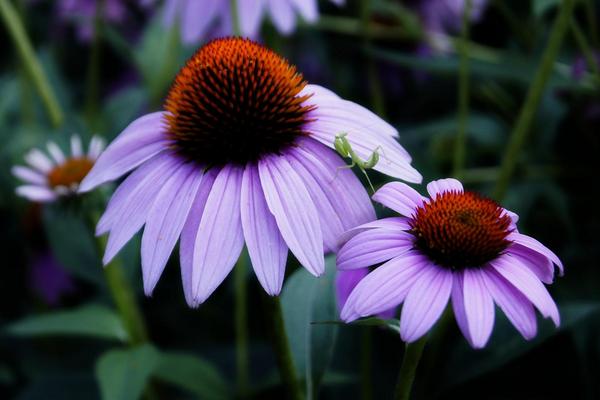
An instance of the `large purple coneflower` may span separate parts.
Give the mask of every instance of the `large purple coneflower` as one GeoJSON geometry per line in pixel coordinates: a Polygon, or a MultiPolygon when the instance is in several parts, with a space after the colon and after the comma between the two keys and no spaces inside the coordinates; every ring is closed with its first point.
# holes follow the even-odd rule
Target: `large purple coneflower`
{"type": "MultiPolygon", "coordinates": [[[[165,20],[168,25],[173,25],[177,20],[181,25],[182,40],[188,44],[198,43],[209,31],[215,36],[228,36],[233,34],[231,0],[167,0],[165,8],[165,20]]],[[[313,24],[318,18],[317,0],[237,0],[237,14],[239,21],[240,34],[247,37],[256,38],[259,32],[262,19],[267,13],[278,31],[284,34],[290,34],[296,27],[296,12],[306,21],[313,24]]],[[[345,0],[329,0],[338,5],[342,5],[345,0]]]]}
{"type": "Polygon", "coordinates": [[[347,229],[375,218],[371,203],[362,185],[333,150],[336,135],[344,132],[357,153],[366,159],[373,151],[380,151],[381,160],[374,169],[414,183],[421,180],[419,173],[411,167],[409,156],[396,140],[398,131],[364,108],[340,98],[325,88],[307,84],[293,66],[272,51],[250,40],[235,38],[214,40],[199,49],[178,74],[167,98],[164,111],[150,114],[136,120],[107,148],[80,187],[83,192],[135,170],[117,189],[97,227],[97,234],[110,233],[104,260],[106,264],[145,223],[141,251],[145,293],[151,294],[177,241],[180,237],[180,257],[184,290],[188,303],[194,307],[205,301],[232,269],[245,242],[256,274],[267,293],[277,295],[281,290],[288,248],[308,271],[317,276],[324,272],[324,250],[337,250],[338,236],[347,229]]]}
{"type": "Polygon", "coordinates": [[[16,166],[12,168],[13,175],[25,182],[25,185],[17,187],[16,193],[21,196],[33,201],[46,202],[52,202],[62,196],[70,196],[76,193],[82,180],[91,169],[104,146],[104,141],[99,137],[92,137],[87,154],[83,150],[80,136],[74,135],[71,139],[71,155],[65,155],[56,143],[51,141],[47,144],[48,156],[38,149],[33,149],[25,156],[25,160],[29,166],[16,166]]]}
{"type": "Polygon", "coordinates": [[[556,255],[536,240],[518,232],[516,225],[518,217],[490,200],[472,192],[465,192],[460,182],[453,178],[430,182],[427,187],[431,199],[425,198],[407,185],[397,182],[387,184],[374,194],[373,199],[403,215],[372,222],[354,229],[357,233],[339,250],[337,262],[340,270],[357,269],[384,262],[357,284],[342,310],[341,318],[348,322],[389,309],[403,303],[400,325],[401,338],[407,342],[416,341],[430,329],[442,313],[451,297],[455,317],[462,332],[473,347],[481,348],[487,343],[494,324],[494,302],[498,305],[518,331],[527,339],[535,337],[537,328],[534,307],[558,326],[559,315],[556,305],[543,284],[553,282],[555,263],[563,272],[563,266],[556,255]]]}

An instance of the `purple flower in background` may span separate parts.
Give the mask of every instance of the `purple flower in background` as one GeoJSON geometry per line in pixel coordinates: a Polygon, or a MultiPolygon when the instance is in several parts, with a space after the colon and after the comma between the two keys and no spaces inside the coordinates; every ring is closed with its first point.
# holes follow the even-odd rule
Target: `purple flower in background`
{"type": "Polygon", "coordinates": [[[44,252],[35,259],[33,263],[30,276],[32,289],[50,306],[57,306],[62,296],[73,291],[74,287],[73,281],[69,275],[53,256],[50,252],[44,252]]]}
{"type": "MultiPolygon", "coordinates": [[[[96,14],[99,0],[59,0],[56,4],[59,17],[64,20],[73,22],[76,26],[78,38],[83,41],[89,41],[93,38],[94,26],[94,21],[96,14]]],[[[108,23],[120,23],[124,22],[127,12],[125,2],[121,0],[103,0],[102,19],[108,23]]]]}
{"type": "Polygon", "coordinates": [[[74,135],[71,139],[71,154],[66,156],[55,142],[50,141],[46,146],[50,157],[38,149],[33,149],[25,156],[25,160],[29,166],[15,166],[12,170],[13,175],[26,183],[18,187],[15,193],[32,201],[51,202],[62,196],[70,196],[76,194],[80,183],[92,167],[104,147],[104,141],[99,137],[95,136],[91,139],[87,154],[83,150],[80,136],[74,135]]]}
{"type": "MultiPolygon", "coordinates": [[[[198,43],[209,31],[211,37],[230,36],[234,34],[233,29],[231,4],[230,0],[166,0],[165,11],[165,21],[169,27],[178,21],[181,25],[182,40],[187,44],[198,43]]],[[[257,38],[262,20],[267,13],[279,32],[289,34],[296,28],[296,12],[308,23],[314,23],[318,18],[317,0],[237,0],[237,12],[242,36],[253,38],[257,38]]],[[[335,4],[342,5],[345,0],[330,0],[335,4]]]]}
{"type": "MultiPolygon", "coordinates": [[[[460,31],[462,23],[462,18],[467,0],[425,0],[419,2],[418,11],[421,17],[425,29],[427,33],[429,45],[435,50],[445,52],[452,49],[447,36],[456,33],[460,31]]],[[[484,12],[487,5],[487,0],[471,0],[470,21],[475,22],[480,20],[484,12]]]]}
{"type": "Polygon", "coordinates": [[[371,222],[353,230],[356,234],[338,252],[337,264],[340,270],[358,269],[385,262],[359,282],[350,295],[341,313],[341,318],[348,323],[360,317],[373,315],[403,303],[400,324],[401,338],[407,342],[417,341],[433,326],[451,298],[455,317],[463,334],[474,348],[484,348],[492,332],[494,321],[494,303],[500,308],[515,327],[528,340],[536,335],[537,327],[534,306],[545,317],[550,317],[557,327],[560,321],[558,310],[543,283],[553,283],[555,263],[563,273],[563,266],[556,255],[536,240],[518,232],[516,225],[518,217],[490,200],[472,192],[465,192],[460,182],[452,178],[430,182],[427,187],[431,199],[425,198],[407,185],[399,182],[389,183],[376,192],[372,199],[404,215],[371,222]]]}
{"type": "MultiPolygon", "coordinates": [[[[571,70],[572,77],[578,80],[582,79],[587,71],[588,73],[589,66],[587,61],[585,57],[580,55],[575,60],[572,65],[571,70]]],[[[595,61],[600,69],[600,52],[596,51],[593,53],[595,61]]]]}
{"type": "MultiPolygon", "coordinates": [[[[336,289],[336,294],[338,309],[342,310],[349,296],[359,282],[369,274],[369,268],[362,268],[360,269],[343,270],[337,271],[335,283],[336,289]]],[[[393,318],[395,311],[394,307],[387,310],[385,310],[377,314],[379,317],[384,319],[393,318]]]]}
{"type": "Polygon", "coordinates": [[[80,187],[83,192],[135,170],[116,190],[97,227],[97,234],[110,233],[104,259],[108,263],[128,240],[145,225],[141,251],[145,293],[151,294],[176,243],[180,238],[180,262],[184,291],[188,304],[195,307],[204,302],[232,270],[245,242],[258,280],[269,295],[279,295],[289,249],[309,272],[319,277],[324,271],[324,252],[338,250],[338,238],[344,231],[375,218],[371,202],[360,182],[333,150],[335,136],[344,131],[357,154],[366,159],[374,151],[381,151],[381,160],[374,168],[384,173],[413,182],[419,182],[422,176],[410,166],[410,157],[397,141],[397,131],[365,108],[340,98],[327,89],[306,83],[294,67],[270,50],[248,39],[228,38],[213,41],[204,46],[188,61],[174,81],[163,111],[144,116],[135,121],[107,148],[80,187]]]}

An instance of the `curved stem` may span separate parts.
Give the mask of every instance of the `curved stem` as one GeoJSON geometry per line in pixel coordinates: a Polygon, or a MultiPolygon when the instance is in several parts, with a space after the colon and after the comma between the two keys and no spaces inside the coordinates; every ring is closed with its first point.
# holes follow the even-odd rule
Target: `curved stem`
{"type": "Polygon", "coordinates": [[[266,302],[269,309],[269,314],[272,324],[272,333],[273,345],[278,366],[281,378],[289,393],[289,397],[294,400],[304,400],[304,395],[302,389],[298,380],[298,376],[289,343],[284,321],[280,300],[277,296],[268,296],[266,302]]]}
{"type": "Polygon", "coordinates": [[[509,142],[502,161],[500,174],[493,193],[493,197],[498,201],[502,199],[506,193],[511,178],[518,160],[521,150],[525,143],[547,82],[549,78],[557,56],[565,35],[569,27],[572,13],[574,8],[575,0],[562,0],[559,13],[555,21],[550,35],[549,40],[531,85],[527,94],[526,99],[510,137],[509,142]]]}
{"type": "Polygon", "coordinates": [[[9,0],[0,0],[0,15],[15,46],[22,60],[24,67],[33,83],[45,107],[51,122],[54,127],[59,127],[63,121],[63,112],[45,74],[38,60],[35,55],[32,45],[26,33],[22,22],[17,12],[9,0]]]}
{"type": "Polygon", "coordinates": [[[234,270],[235,321],[236,345],[236,360],[237,384],[239,393],[242,398],[247,396],[248,392],[248,384],[249,380],[248,375],[248,336],[247,327],[248,323],[246,302],[247,300],[247,261],[246,255],[244,252],[240,257],[234,270]]]}
{"type": "Polygon", "coordinates": [[[459,180],[462,176],[465,164],[468,117],[469,109],[469,76],[470,72],[469,49],[466,43],[469,37],[470,19],[472,4],[472,0],[466,0],[463,12],[462,19],[461,41],[459,46],[460,56],[460,60],[458,82],[458,129],[455,144],[453,164],[453,175],[459,180]]]}
{"type": "Polygon", "coordinates": [[[418,365],[421,358],[426,341],[426,336],[413,343],[407,343],[403,360],[398,377],[394,396],[394,400],[409,400],[418,365]]]}

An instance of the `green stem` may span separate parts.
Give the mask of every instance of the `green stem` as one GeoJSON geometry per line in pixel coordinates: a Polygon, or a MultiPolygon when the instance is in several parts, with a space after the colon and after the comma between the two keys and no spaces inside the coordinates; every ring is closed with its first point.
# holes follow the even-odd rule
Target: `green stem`
{"type": "Polygon", "coordinates": [[[594,0],[585,0],[585,5],[586,9],[585,14],[587,18],[590,32],[591,39],[593,44],[597,46],[600,45],[599,41],[597,21],[596,18],[596,9],[595,5],[594,0]]]}
{"type": "Polygon", "coordinates": [[[589,69],[595,76],[600,84],[600,69],[594,53],[587,40],[584,34],[576,21],[573,17],[571,20],[571,28],[575,39],[577,44],[585,59],[589,69]]]}
{"type": "Polygon", "coordinates": [[[239,259],[234,271],[235,319],[236,345],[236,359],[237,381],[238,391],[242,398],[247,396],[248,392],[249,382],[248,372],[249,370],[248,341],[247,324],[248,326],[247,309],[247,261],[246,254],[242,254],[239,259]]]}
{"type": "Polygon", "coordinates": [[[462,19],[461,42],[459,47],[460,55],[460,60],[458,80],[458,127],[456,140],[455,144],[453,166],[453,174],[457,179],[461,178],[465,166],[469,105],[469,76],[470,72],[469,49],[465,44],[469,39],[470,17],[472,4],[472,0],[466,0],[463,12],[462,19]]]}
{"type": "Polygon", "coordinates": [[[101,49],[102,43],[102,18],[104,10],[104,0],[97,0],[94,18],[93,37],[90,56],[87,73],[85,113],[89,124],[92,129],[96,130],[97,115],[99,98],[100,76],[101,49]]]}
{"type": "Polygon", "coordinates": [[[506,193],[511,178],[518,160],[522,148],[526,140],[535,115],[547,82],[548,81],[557,56],[570,23],[572,13],[574,8],[575,0],[562,0],[559,13],[555,21],[545,50],[543,54],[541,62],[536,72],[531,85],[527,94],[526,99],[510,137],[509,142],[502,161],[501,168],[501,172],[493,193],[493,197],[498,201],[502,199],[506,193]]]}
{"type": "Polygon", "coordinates": [[[241,36],[241,30],[239,17],[238,13],[237,0],[229,0],[230,2],[231,13],[232,19],[232,23],[234,36],[241,36]]]}
{"type": "Polygon", "coordinates": [[[382,85],[377,71],[377,67],[372,56],[371,47],[371,43],[372,39],[370,26],[371,12],[371,0],[361,0],[360,7],[360,20],[363,39],[363,47],[367,50],[365,57],[367,57],[366,64],[367,76],[369,84],[372,107],[374,112],[383,118],[385,115],[385,107],[383,95],[382,85]]]}
{"type": "Polygon", "coordinates": [[[267,296],[266,302],[269,309],[269,314],[272,324],[272,337],[275,354],[281,378],[288,391],[289,397],[294,400],[304,400],[304,395],[302,389],[298,380],[298,376],[289,343],[284,321],[280,300],[278,296],[267,296]]]}
{"type": "Polygon", "coordinates": [[[23,64],[39,95],[45,107],[51,122],[54,127],[58,127],[62,124],[63,118],[63,113],[57,99],[39,62],[36,57],[30,41],[26,33],[22,22],[17,12],[9,0],[0,0],[0,17],[3,21],[12,40],[22,60],[23,64]]]}
{"type": "Polygon", "coordinates": [[[369,326],[363,326],[361,334],[361,396],[362,400],[373,400],[372,381],[372,328],[369,326]]]}
{"type": "Polygon", "coordinates": [[[426,336],[413,343],[406,344],[405,352],[404,356],[398,377],[394,396],[394,400],[409,400],[411,393],[418,365],[421,358],[426,341],[426,336]]]}

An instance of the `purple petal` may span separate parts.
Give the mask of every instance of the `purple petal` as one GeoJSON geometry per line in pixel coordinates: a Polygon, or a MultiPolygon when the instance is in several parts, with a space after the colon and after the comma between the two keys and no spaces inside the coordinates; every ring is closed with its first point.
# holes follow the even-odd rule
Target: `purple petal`
{"type": "Polygon", "coordinates": [[[558,257],[550,250],[534,238],[515,232],[513,232],[507,236],[507,240],[514,242],[529,248],[544,256],[548,258],[555,264],[558,266],[561,277],[564,272],[564,268],[562,263],[558,257]]]}
{"type": "Polygon", "coordinates": [[[425,266],[423,272],[412,286],[406,297],[402,310],[400,321],[400,332],[402,340],[408,343],[414,342],[428,332],[441,315],[447,304],[452,289],[453,279],[452,272],[430,264],[425,266]]]}
{"type": "Polygon", "coordinates": [[[390,231],[399,232],[408,231],[410,228],[410,226],[408,218],[402,217],[390,217],[377,220],[361,225],[357,226],[347,231],[340,237],[339,242],[344,243],[360,232],[368,229],[379,228],[383,228],[390,231]]]}
{"type": "Polygon", "coordinates": [[[283,282],[288,250],[278,228],[274,217],[269,210],[266,202],[261,184],[257,165],[251,164],[245,168],[241,186],[241,218],[244,235],[253,268],[261,284],[267,293],[272,296],[279,295],[283,282]]]}
{"type": "Polygon", "coordinates": [[[56,193],[46,187],[43,186],[27,185],[16,187],[16,194],[20,196],[24,197],[32,201],[48,202],[56,199],[57,197],[56,193]]]}
{"type": "Polygon", "coordinates": [[[432,199],[436,198],[438,194],[441,194],[445,192],[459,192],[459,193],[464,191],[463,186],[460,181],[452,178],[447,178],[430,182],[427,186],[427,190],[432,199]]]}
{"type": "Polygon", "coordinates": [[[145,294],[150,296],[163,271],[183,228],[192,204],[202,180],[203,173],[200,167],[194,164],[183,164],[162,187],[148,214],[141,244],[141,259],[145,294]]]}
{"type": "Polygon", "coordinates": [[[241,182],[243,170],[237,167],[226,165],[217,176],[207,199],[195,239],[192,272],[192,287],[194,303],[201,304],[213,293],[233,268],[238,259],[244,244],[240,212],[240,202],[241,182]]]}
{"type": "Polygon", "coordinates": [[[272,21],[275,26],[280,33],[284,34],[290,34],[294,29],[296,24],[295,21],[295,16],[291,5],[288,0],[269,0],[269,10],[272,17],[272,21]]]}
{"type": "Polygon", "coordinates": [[[348,241],[340,250],[337,255],[337,267],[341,270],[350,270],[363,268],[380,263],[401,255],[407,252],[413,248],[414,237],[406,232],[391,231],[386,229],[379,228],[365,231],[358,234],[348,241]]]}
{"type": "Polygon", "coordinates": [[[474,348],[483,348],[489,339],[494,325],[494,305],[493,300],[486,286],[482,276],[483,272],[479,269],[472,268],[463,270],[463,292],[464,308],[469,336],[471,339],[471,343],[474,348]]]}
{"type": "Polygon", "coordinates": [[[424,201],[422,196],[415,190],[406,184],[399,182],[392,182],[385,185],[381,188],[372,196],[373,200],[378,202],[391,209],[405,216],[409,217],[413,215],[418,207],[422,207],[424,201]]]}
{"type": "Polygon", "coordinates": [[[338,309],[341,311],[346,303],[350,295],[353,290],[361,280],[365,278],[369,273],[369,268],[363,268],[361,269],[352,270],[346,271],[338,271],[336,275],[335,285],[336,287],[336,294],[338,309]]]}
{"type": "Polygon", "coordinates": [[[376,314],[395,307],[403,301],[416,279],[422,274],[429,262],[425,257],[416,253],[410,253],[393,259],[377,268],[361,281],[350,295],[341,313],[341,318],[348,323],[360,317],[376,314]]]}
{"type": "Polygon", "coordinates": [[[340,237],[345,231],[356,226],[375,219],[375,213],[367,193],[354,174],[349,169],[341,169],[345,164],[334,152],[325,146],[311,139],[301,141],[297,147],[290,151],[288,160],[305,184],[318,211],[326,250],[337,251],[340,237]]]}
{"type": "Polygon", "coordinates": [[[560,316],[556,305],[547,290],[534,273],[516,258],[506,254],[491,262],[491,264],[497,271],[526,297],[527,297],[540,312],[546,318],[550,317],[557,327],[560,323],[560,316]]]}
{"type": "Polygon", "coordinates": [[[43,153],[37,149],[33,149],[26,154],[24,158],[27,163],[35,169],[40,172],[44,174],[48,172],[54,167],[54,163],[43,153]]]}
{"type": "Polygon", "coordinates": [[[194,248],[196,237],[204,209],[207,200],[218,172],[217,168],[211,168],[203,175],[201,185],[197,193],[181,233],[180,244],[180,261],[182,281],[185,296],[187,304],[191,307],[196,307],[200,304],[194,299],[192,291],[192,277],[194,248]]]}
{"type": "Polygon", "coordinates": [[[110,233],[103,260],[104,265],[109,263],[112,259],[120,250],[143,225],[159,190],[170,177],[180,162],[169,155],[165,154],[157,157],[152,163],[153,168],[149,173],[153,179],[146,179],[131,190],[130,195],[124,200],[121,205],[115,204],[119,209],[115,214],[110,233]]]}
{"type": "Polygon", "coordinates": [[[466,314],[464,302],[464,280],[463,271],[454,273],[454,278],[452,290],[452,304],[455,318],[460,329],[463,334],[472,347],[476,347],[471,337],[466,314]]]}
{"type": "Polygon", "coordinates": [[[72,135],[71,138],[70,142],[71,146],[71,153],[73,157],[78,158],[82,156],[83,156],[83,148],[82,144],[81,139],[78,135],[72,135]]]}
{"type": "Polygon", "coordinates": [[[241,33],[245,36],[251,37],[255,37],[259,34],[260,24],[263,15],[265,3],[264,0],[238,0],[238,13],[240,24],[241,33]]]}
{"type": "Polygon", "coordinates": [[[215,17],[219,8],[219,6],[222,0],[206,0],[202,1],[192,0],[188,0],[184,7],[181,16],[182,39],[184,43],[191,44],[199,40],[203,34],[215,17]]]}
{"type": "Polygon", "coordinates": [[[79,192],[87,192],[103,183],[113,180],[123,175],[151,158],[168,147],[168,143],[165,137],[163,112],[157,112],[141,117],[132,123],[114,140],[100,156],[92,169],[82,182],[79,188],[79,192]]]}
{"type": "Polygon", "coordinates": [[[14,166],[11,170],[12,174],[16,177],[24,181],[24,182],[29,183],[36,185],[46,185],[47,181],[46,177],[38,172],[37,172],[30,168],[21,166],[14,166]]]}
{"type": "Polygon", "coordinates": [[[57,164],[61,164],[65,161],[65,157],[64,154],[60,148],[57,144],[51,141],[47,145],[47,147],[48,151],[54,160],[57,164]]]}
{"type": "Polygon", "coordinates": [[[525,265],[544,283],[551,284],[554,278],[554,267],[551,260],[537,252],[519,244],[513,243],[507,251],[507,253],[517,258],[525,265]]]}
{"type": "Polygon", "coordinates": [[[508,282],[493,269],[483,271],[482,276],[486,286],[490,293],[496,303],[515,327],[522,335],[527,340],[532,339],[537,334],[537,327],[535,311],[530,301],[512,285],[508,282]]]}
{"type": "Polygon", "coordinates": [[[300,177],[287,160],[285,156],[268,156],[259,161],[259,172],[262,186],[269,209],[274,216],[282,236],[289,248],[303,266],[313,275],[318,276],[324,273],[323,236],[319,220],[319,215],[309,193],[300,177]]]}
{"type": "Polygon", "coordinates": [[[305,21],[312,23],[316,22],[318,18],[317,0],[291,0],[292,5],[293,4],[305,21]]]}

